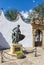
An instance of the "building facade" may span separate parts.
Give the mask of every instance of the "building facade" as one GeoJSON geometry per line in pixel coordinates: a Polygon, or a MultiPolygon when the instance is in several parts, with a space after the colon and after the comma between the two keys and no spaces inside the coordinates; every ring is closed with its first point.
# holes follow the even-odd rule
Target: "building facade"
{"type": "Polygon", "coordinates": [[[37,17],[39,18],[36,18],[33,20],[32,27],[33,39],[33,47],[36,47],[34,46],[39,47],[43,47],[44,49],[44,22],[41,18],[37,17]]]}

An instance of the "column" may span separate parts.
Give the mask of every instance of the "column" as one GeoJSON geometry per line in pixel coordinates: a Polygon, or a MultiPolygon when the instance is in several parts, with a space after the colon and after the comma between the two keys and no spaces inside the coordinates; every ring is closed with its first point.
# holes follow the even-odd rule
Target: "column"
{"type": "Polygon", "coordinates": [[[35,29],[32,29],[33,39],[33,48],[35,43],[34,41],[35,33],[35,29]]]}
{"type": "Polygon", "coordinates": [[[42,42],[42,46],[44,49],[44,29],[43,31],[43,35],[42,39],[43,37],[42,42]]]}

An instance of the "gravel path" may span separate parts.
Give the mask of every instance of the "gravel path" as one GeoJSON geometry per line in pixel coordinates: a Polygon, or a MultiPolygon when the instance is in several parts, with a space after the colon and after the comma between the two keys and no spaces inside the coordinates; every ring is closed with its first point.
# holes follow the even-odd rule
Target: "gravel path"
{"type": "MultiPolygon", "coordinates": [[[[16,57],[9,55],[8,56],[5,52],[4,55],[4,56],[8,57],[5,59],[4,57],[4,63],[1,63],[0,61],[0,65],[44,65],[44,49],[42,48],[37,48],[37,57],[35,57],[35,52],[33,53],[26,54],[26,58],[24,59],[17,59],[16,57]]],[[[10,53],[7,51],[6,51],[6,52],[10,53]]],[[[1,57],[0,59],[1,61],[1,57]]]]}

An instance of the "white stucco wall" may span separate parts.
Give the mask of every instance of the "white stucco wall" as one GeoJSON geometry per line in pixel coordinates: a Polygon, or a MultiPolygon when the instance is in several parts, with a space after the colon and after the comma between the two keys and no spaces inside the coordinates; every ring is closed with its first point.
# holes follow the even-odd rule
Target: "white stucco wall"
{"type": "MultiPolygon", "coordinates": [[[[2,11],[2,14],[0,16],[0,31],[10,46],[12,42],[11,33],[12,35],[12,29],[18,25],[19,23],[20,27],[21,33],[25,35],[25,38],[21,41],[19,43],[23,44],[24,47],[32,47],[32,28],[31,24],[28,24],[22,21],[21,17],[19,15],[19,19],[15,22],[11,22],[6,19],[2,11]]],[[[5,48],[5,46],[7,47],[9,46],[5,43],[3,44],[4,43],[0,43],[0,45],[3,45],[5,48]]],[[[3,41],[3,40],[2,39],[2,41],[3,41]]]]}

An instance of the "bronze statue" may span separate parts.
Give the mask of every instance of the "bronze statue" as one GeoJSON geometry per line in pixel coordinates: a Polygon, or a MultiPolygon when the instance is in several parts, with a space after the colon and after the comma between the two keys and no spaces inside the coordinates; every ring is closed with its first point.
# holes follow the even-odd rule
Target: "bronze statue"
{"type": "Polygon", "coordinates": [[[18,26],[16,27],[11,31],[13,31],[12,36],[12,42],[14,43],[18,43],[19,39],[19,35],[21,34],[20,28],[19,30],[20,25],[16,25],[18,26]]]}

